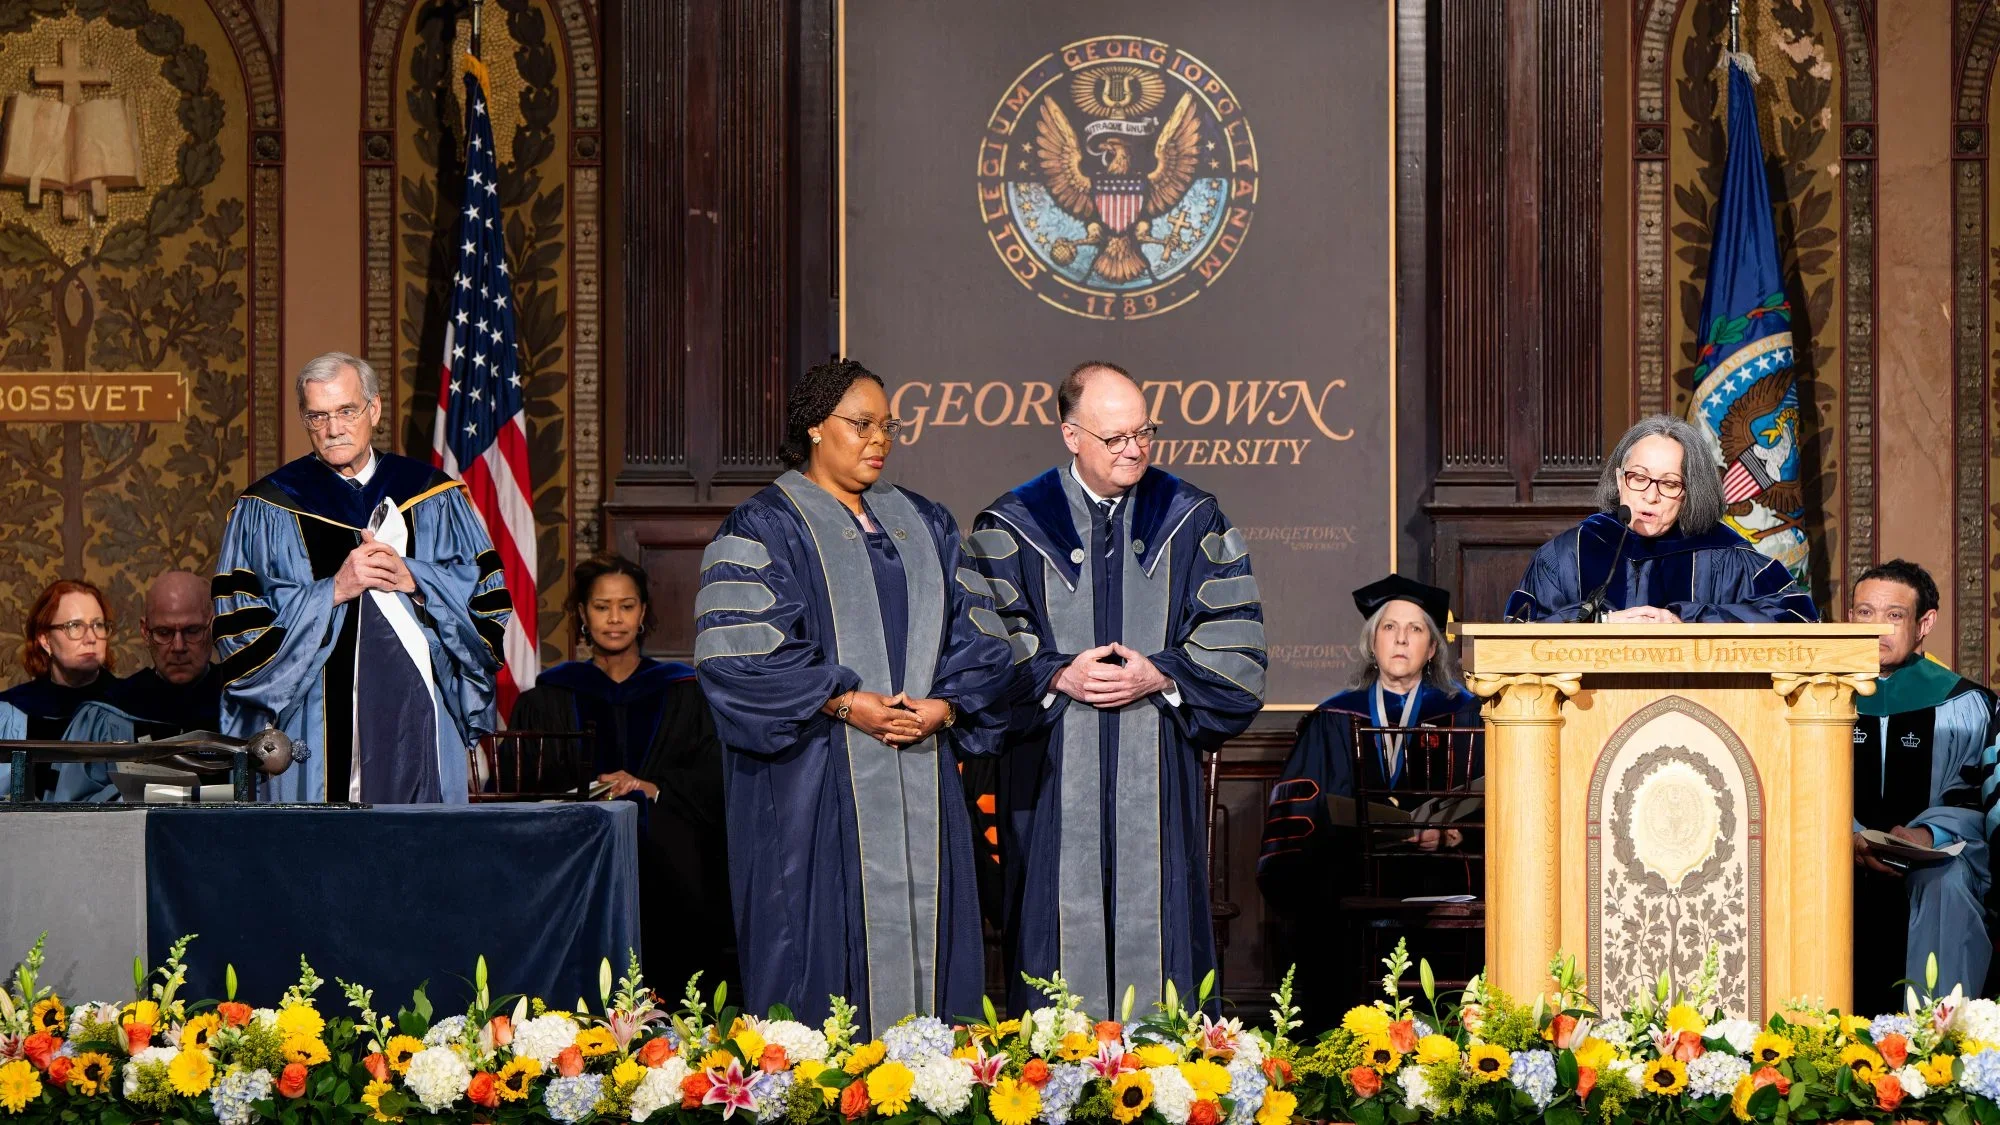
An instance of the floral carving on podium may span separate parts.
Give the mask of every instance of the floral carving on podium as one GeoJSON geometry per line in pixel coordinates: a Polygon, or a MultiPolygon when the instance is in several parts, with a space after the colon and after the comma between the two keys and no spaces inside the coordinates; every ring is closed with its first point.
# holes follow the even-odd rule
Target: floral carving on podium
{"type": "Polygon", "coordinates": [[[1667,697],[1634,714],[1607,743],[1598,760],[1589,797],[1588,874],[1589,977],[1598,982],[1600,1000],[1614,1004],[1651,988],[1662,972],[1681,980],[1697,973],[1712,946],[1721,970],[1718,1002],[1731,1014],[1756,1016],[1761,1005],[1761,792],[1746,748],[1719,717],[1685,698],[1667,697]]]}

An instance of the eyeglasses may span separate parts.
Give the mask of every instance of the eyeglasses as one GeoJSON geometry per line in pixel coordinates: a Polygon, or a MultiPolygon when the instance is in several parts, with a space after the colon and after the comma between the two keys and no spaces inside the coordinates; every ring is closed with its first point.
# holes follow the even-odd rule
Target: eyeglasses
{"type": "Polygon", "coordinates": [[[1654,478],[1642,472],[1626,469],[1623,473],[1623,482],[1628,489],[1635,493],[1642,494],[1657,486],[1660,497],[1668,499],[1678,499],[1685,493],[1685,482],[1677,478],[1654,478]]]}
{"type": "Polygon", "coordinates": [[[105,620],[100,618],[89,621],[78,619],[57,623],[52,623],[46,627],[46,631],[60,632],[70,640],[81,640],[87,633],[98,638],[108,638],[110,631],[110,624],[105,620]]]}
{"type": "Polygon", "coordinates": [[[1129,434],[1099,435],[1073,422],[1068,424],[1102,442],[1108,451],[1115,454],[1123,451],[1129,443],[1136,441],[1140,449],[1146,449],[1151,446],[1160,429],[1158,424],[1149,425],[1129,434]]]}
{"type": "Polygon", "coordinates": [[[190,646],[198,643],[208,636],[210,629],[209,624],[197,624],[178,628],[165,626],[149,627],[146,631],[147,636],[154,644],[162,646],[171,646],[177,637],[185,644],[190,646]]]}
{"type": "Polygon", "coordinates": [[[877,421],[872,419],[858,419],[835,414],[830,416],[849,423],[854,429],[858,437],[865,441],[873,437],[878,431],[887,438],[893,440],[905,424],[898,420],[877,421]]]}
{"type": "Polygon", "coordinates": [[[332,412],[318,411],[305,411],[302,416],[305,424],[310,430],[317,432],[325,430],[330,421],[338,421],[342,428],[346,428],[359,418],[364,411],[364,407],[348,406],[332,412]]]}

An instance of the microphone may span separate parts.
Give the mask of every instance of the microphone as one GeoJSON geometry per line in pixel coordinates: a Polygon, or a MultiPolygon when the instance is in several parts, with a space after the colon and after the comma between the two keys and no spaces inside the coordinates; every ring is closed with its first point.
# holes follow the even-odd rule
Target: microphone
{"type": "Polygon", "coordinates": [[[1621,535],[1605,579],[1585,600],[1579,608],[1577,622],[1596,622],[1605,610],[1604,602],[1609,586],[1616,575],[1622,558],[1622,553],[1630,533],[1631,508],[1621,503],[1611,514],[1621,523],[1621,535]]]}

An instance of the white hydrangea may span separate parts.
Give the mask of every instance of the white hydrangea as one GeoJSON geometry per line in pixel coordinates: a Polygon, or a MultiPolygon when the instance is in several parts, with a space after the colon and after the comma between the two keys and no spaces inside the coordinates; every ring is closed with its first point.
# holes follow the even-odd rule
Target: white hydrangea
{"type": "Polygon", "coordinates": [[[1609,1019],[1591,1026],[1588,1034],[1599,1039],[1608,1045],[1621,1050],[1629,1046],[1631,1042],[1631,1026],[1622,1019],[1609,1019]]]}
{"type": "Polygon", "coordinates": [[[1645,1061],[1638,1059],[1615,1059],[1608,1065],[1607,1069],[1622,1074],[1635,1089],[1644,1090],[1644,1080],[1645,1061]]]}
{"type": "Polygon", "coordinates": [[[1094,1028],[1088,1017],[1078,1011],[1068,1011],[1059,1017],[1055,1008],[1042,1008],[1032,1011],[1033,1033],[1031,1039],[1031,1050],[1035,1055],[1046,1056],[1054,1053],[1065,1036],[1075,1033],[1090,1035],[1094,1028]]]}
{"type": "Polygon", "coordinates": [[[1740,1055],[1747,1055],[1762,1029],[1760,1025],[1741,1019],[1725,1019],[1709,1025],[1704,1034],[1707,1039],[1725,1041],[1732,1051],[1740,1055]]]}
{"type": "Polygon", "coordinates": [[[262,1026],[268,1027],[275,1026],[278,1014],[275,1009],[267,1008],[255,1008],[252,1013],[253,1019],[262,1026]]]}
{"type": "Polygon", "coordinates": [[[1912,1099],[1922,1099],[1929,1091],[1926,1081],[1915,1066],[1905,1066],[1894,1073],[1905,1094],[1912,1099]]]}
{"type": "Polygon", "coordinates": [[[912,1091],[914,1097],[936,1114],[947,1117],[960,1113],[969,1103],[972,1091],[971,1070],[963,1060],[947,1057],[933,1057],[913,1064],[911,1068],[914,1076],[912,1091]]]}
{"type": "Polygon", "coordinates": [[[1220,1026],[1227,1029],[1233,1042],[1234,1052],[1232,1062],[1246,1062],[1253,1068],[1261,1067],[1264,1057],[1264,1045],[1256,1032],[1244,1028],[1240,1020],[1232,1018],[1221,1022],[1220,1026]]]}
{"type": "Polygon", "coordinates": [[[512,1048],[514,1055],[534,1058],[546,1068],[562,1050],[573,1044],[580,1029],[574,1021],[565,1016],[546,1014],[527,1021],[516,1028],[512,1048]]]}
{"type": "Polygon", "coordinates": [[[658,1109],[679,1106],[682,1096],[682,1084],[690,1072],[688,1064],[677,1054],[657,1068],[649,1068],[631,1096],[631,1119],[635,1122],[643,1122],[658,1109]]]}
{"type": "Polygon", "coordinates": [[[426,1108],[434,1112],[441,1112],[454,1104],[465,1091],[472,1077],[472,1072],[457,1051],[447,1046],[435,1046],[417,1052],[411,1059],[405,1082],[426,1108]]]}
{"type": "Polygon", "coordinates": [[[468,1019],[463,1015],[452,1015],[441,1020],[430,1028],[423,1038],[424,1045],[432,1047],[439,1046],[458,1040],[463,1033],[468,1019]]]}
{"type": "Polygon", "coordinates": [[[1951,1029],[1963,1039],[1968,1039],[1991,1045],[2000,1042],[2000,1004],[1991,999],[1975,998],[1965,1002],[1952,1021],[1951,1029]]]}
{"type": "Polygon", "coordinates": [[[778,1045],[784,1050],[788,1063],[795,1066],[804,1061],[825,1062],[829,1054],[828,1042],[823,1032],[796,1021],[786,1020],[767,1020],[756,1023],[756,1029],[766,1042],[778,1045]]]}
{"type": "Polygon", "coordinates": [[[1194,1100],[1194,1091],[1176,1066],[1162,1066],[1147,1069],[1146,1073],[1151,1077],[1154,1090],[1153,1108],[1171,1125],[1185,1125],[1194,1100]]]}
{"type": "Polygon", "coordinates": [[[1690,1096],[1697,1098],[1727,1096],[1732,1094],[1739,1079],[1751,1072],[1748,1060],[1719,1051],[1710,1051],[1690,1062],[1687,1067],[1688,1089],[1690,1096]]]}
{"type": "Polygon", "coordinates": [[[169,1064],[180,1053],[176,1047],[168,1046],[154,1046],[143,1049],[126,1063],[123,1070],[124,1090],[127,1097],[134,1095],[139,1089],[139,1071],[145,1064],[154,1063],[169,1064]]]}
{"type": "Polygon", "coordinates": [[[1404,1100],[1410,1107],[1429,1114],[1435,1114],[1442,1108],[1430,1088],[1422,1066],[1409,1065],[1401,1067],[1396,1077],[1404,1092],[1404,1100]]]}

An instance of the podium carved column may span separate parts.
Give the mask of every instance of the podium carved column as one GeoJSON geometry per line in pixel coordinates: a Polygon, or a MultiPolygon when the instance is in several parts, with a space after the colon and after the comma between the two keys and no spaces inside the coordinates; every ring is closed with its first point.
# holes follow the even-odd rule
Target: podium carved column
{"type": "Polygon", "coordinates": [[[1475,674],[1467,678],[1471,691],[1488,701],[1483,709],[1488,728],[1486,744],[1486,980],[1522,999],[1545,990],[1548,967],[1561,942],[1559,772],[1562,699],[1578,692],[1580,676],[1576,673],[1507,675],[1475,674]]]}
{"type": "Polygon", "coordinates": [[[1787,719],[1791,729],[1793,775],[1779,792],[1790,794],[1792,872],[1826,872],[1832,877],[1813,879],[1787,878],[1785,892],[1791,900],[1791,918],[1819,920],[1820,938],[1794,941],[1789,952],[1789,981],[1781,994],[1823,997],[1828,1004],[1844,1011],[1851,1009],[1853,968],[1852,933],[1853,906],[1852,849],[1853,799],[1852,731],[1857,715],[1854,696],[1875,693],[1875,674],[1773,674],[1773,688],[1787,703],[1787,719]]]}

